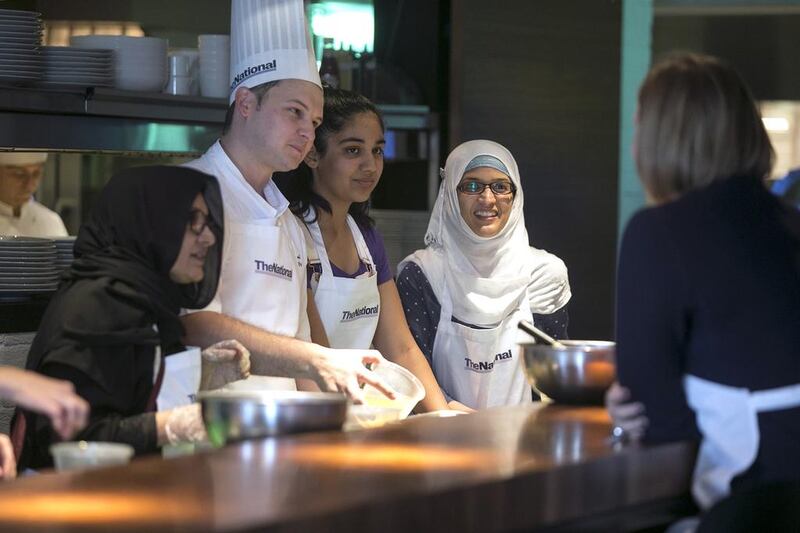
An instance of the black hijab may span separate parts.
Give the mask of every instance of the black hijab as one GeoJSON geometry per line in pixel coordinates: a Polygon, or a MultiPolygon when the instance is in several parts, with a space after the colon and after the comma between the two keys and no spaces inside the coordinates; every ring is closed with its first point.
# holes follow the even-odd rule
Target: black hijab
{"type": "Polygon", "coordinates": [[[107,289],[110,300],[120,300],[155,317],[159,332],[132,324],[130,329],[119,329],[118,323],[110,330],[103,327],[102,316],[90,331],[65,328],[65,335],[97,345],[127,342],[161,344],[166,347],[179,345],[184,330],[178,318],[179,308],[203,308],[214,298],[219,279],[223,236],[223,217],[221,193],[216,178],[189,168],[170,166],[150,166],[127,169],[113,176],[102,192],[89,218],[81,228],[74,247],[75,261],[65,275],[62,289],[80,280],[108,279],[107,289]],[[215,244],[207,250],[204,280],[191,284],[178,284],[170,279],[169,273],[177,258],[183,242],[193,202],[198,194],[202,194],[209,209],[209,226],[216,238],[215,244]],[[121,281],[134,291],[116,292],[114,281],[121,281]]]}

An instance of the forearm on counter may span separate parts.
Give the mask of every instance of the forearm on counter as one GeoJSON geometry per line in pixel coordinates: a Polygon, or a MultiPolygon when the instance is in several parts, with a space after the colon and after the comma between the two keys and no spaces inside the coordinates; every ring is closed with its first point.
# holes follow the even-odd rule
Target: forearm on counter
{"type": "Polygon", "coordinates": [[[425,391],[425,397],[420,401],[415,410],[417,412],[425,412],[448,409],[448,403],[442,392],[440,387],[427,361],[415,345],[413,349],[409,349],[396,353],[385,353],[384,355],[391,361],[404,367],[415,375],[423,384],[425,391]]]}
{"type": "Polygon", "coordinates": [[[226,339],[236,339],[247,347],[251,354],[251,374],[297,378],[313,377],[313,362],[323,348],[319,345],[272,333],[220,313],[206,311],[202,311],[183,316],[182,320],[186,329],[185,344],[204,347],[226,339]]]}

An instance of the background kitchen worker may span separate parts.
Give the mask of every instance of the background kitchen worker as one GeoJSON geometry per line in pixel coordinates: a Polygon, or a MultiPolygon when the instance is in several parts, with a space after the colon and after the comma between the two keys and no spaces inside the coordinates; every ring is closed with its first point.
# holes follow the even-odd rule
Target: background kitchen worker
{"type": "MultiPolygon", "coordinates": [[[[382,361],[380,353],[373,350],[335,350],[310,342],[307,293],[305,241],[300,221],[288,209],[289,203],[271,179],[273,172],[296,169],[312,146],[315,129],[322,120],[323,95],[304,15],[303,0],[233,0],[231,22],[231,103],[222,136],[201,158],[187,165],[218,177],[225,205],[226,233],[222,274],[216,298],[203,310],[183,316],[188,344],[207,345],[226,338],[237,338],[251,350],[251,372],[258,376],[281,376],[313,379],[322,390],[342,391],[357,399],[362,398],[360,383],[369,382],[384,390],[383,382],[363,365],[382,361]]],[[[294,388],[294,380],[262,382],[257,387],[294,388]]]]}
{"type": "MultiPolygon", "coordinates": [[[[378,110],[367,98],[352,92],[326,87],[324,91],[324,119],[317,128],[314,146],[298,169],[280,177],[280,184],[291,202],[293,211],[303,220],[308,231],[310,285],[325,337],[332,348],[368,348],[373,345],[391,360],[407,368],[418,377],[425,387],[425,396],[418,406],[421,411],[447,409],[448,405],[428,364],[409,331],[381,237],[368,213],[370,194],[377,185],[383,171],[384,125],[378,110]]],[[[313,336],[315,327],[314,317],[310,317],[313,336]]]]}
{"type": "Polygon", "coordinates": [[[36,201],[33,197],[40,185],[48,154],[40,152],[0,152],[0,235],[18,235],[34,237],[63,237],[69,235],[59,215],[36,201]]]}
{"type": "Polygon", "coordinates": [[[418,345],[430,360],[434,373],[448,400],[455,400],[475,409],[495,406],[531,403],[532,394],[519,359],[518,342],[524,336],[516,326],[521,319],[532,321],[556,338],[566,338],[568,316],[566,306],[571,296],[566,266],[557,256],[530,246],[523,213],[523,192],[516,162],[508,149],[490,140],[473,140],[459,145],[447,158],[443,179],[425,237],[428,247],[409,255],[398,267],[398,287],[408,322],[418,345]]]}

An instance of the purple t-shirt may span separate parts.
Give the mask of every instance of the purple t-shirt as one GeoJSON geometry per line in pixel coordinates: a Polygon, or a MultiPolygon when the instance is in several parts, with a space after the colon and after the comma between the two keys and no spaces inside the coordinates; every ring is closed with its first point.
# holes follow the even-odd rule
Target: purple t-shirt
{"type": "MultiPolygon", "coordinates": [[[[388,263],[385,247],[381,236],[375,227],[367,228],[359,226],[359,228],[374,262],[377,273],[377,285],[380,285],[392,279],[392,273],[388,263]]],[[[367,271],[367,265],[361,260],[358,269],[354,274],[348,274],[331,262],[331,269],[334,277],[355,278],[361,275],[367,271]]],[[[310,288],[312,280],[317,280],[322,271],[320,263],[310,263],[308,266],[308,282],[310,288]]]]}

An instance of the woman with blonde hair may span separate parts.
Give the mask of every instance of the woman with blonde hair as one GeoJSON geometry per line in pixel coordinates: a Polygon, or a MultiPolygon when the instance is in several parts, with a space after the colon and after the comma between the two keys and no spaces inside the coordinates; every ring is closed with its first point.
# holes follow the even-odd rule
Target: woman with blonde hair
{"type": "Polygon", "coordinates": [[[606,398],[616,424],[651,442],[698,439],[701,443],[693,481],[693,495],[704,510],[728,495],[778,482],[800,482],[800,339],[800,213],[775,198],[764,186],[775,156],[754,100],[742,79],[732,68],[713,57],[685,54],[666,59],[652,67],[639,92],[635,160],[650,205],[631,218],[622,239],[617,282],[617,351],[619,380],[639,406],[621,403],[628,393],[618,386],[606,398]],[[643,407],[647,419],[628,415],[643,407]]]}

